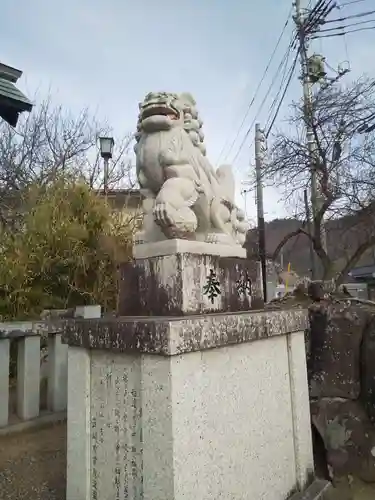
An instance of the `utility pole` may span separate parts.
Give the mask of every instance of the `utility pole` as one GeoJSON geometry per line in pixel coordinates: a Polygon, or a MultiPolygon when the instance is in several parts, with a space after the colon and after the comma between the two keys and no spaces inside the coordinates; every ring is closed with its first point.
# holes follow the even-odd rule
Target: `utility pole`
{"type": "MultiPolygon", "coordinates": [[[[309,153],[309,157],[311,181],[311,200],[313,220],[315,225],[316,217],[322,205],[322,201],[317,184],[316,159],[316,143],[312,123],[313,114],[312,105],[312,83],[309,69],[308,48],[308,42],[304,28],[304,17],[301,10],[301,0],[295,0],[295,14],[294,19],[296,24],[298,36],[301,66],[303,90],[304,110],[306,129],[307,145],[309,153]]],[[[323,248],[327,253],[326,236],[324,222],[322,219],[321,224],[321,239],[323,248]]],[[[312,268],[316,267],[312,262],[312,268]]],[[[314,232],[317,230],[314,226],[314,232]]]]}
{"type": "Polygon", "coordinates": [[[264,133],[261,129],[259,123],[257,123],[255,129],[255,160],[256,182],[256,194],[257,214],[258,236],[259,255],[261,260],[262,278],[264,302],[267,302],[267,278],[266,255],[265,227],[263,197],[263,193],[262,170],[266,148],[266,141],[264,133]]]}

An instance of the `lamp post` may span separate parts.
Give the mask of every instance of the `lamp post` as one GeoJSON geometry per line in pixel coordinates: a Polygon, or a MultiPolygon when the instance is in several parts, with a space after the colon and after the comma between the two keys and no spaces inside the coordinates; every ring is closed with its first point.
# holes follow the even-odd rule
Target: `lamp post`
{"type": "Polygon", "coordinates": [[[104,191],[105,197],[107,197],[108,189],[109,159],[113,158],[112,157],[114,144],[114,139],[111,137],[99,137],[100,147],[100,154],[104,161],[104,191]]]}

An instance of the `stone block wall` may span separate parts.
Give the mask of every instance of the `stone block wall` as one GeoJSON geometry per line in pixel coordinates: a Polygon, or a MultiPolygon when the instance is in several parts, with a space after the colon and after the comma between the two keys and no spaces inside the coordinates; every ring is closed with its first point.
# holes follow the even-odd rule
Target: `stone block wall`
{"type": "Polygon", "coordinates": [[[375,315],[375,308],[347,299],[331,297],[314,303],[309,308],[310,329],[307,343],[309,351],[308,361],[309,385],[312,421],[324,443],[329,470],[332,477],[354,475],[365,481],[375,482],[375,315]]]}

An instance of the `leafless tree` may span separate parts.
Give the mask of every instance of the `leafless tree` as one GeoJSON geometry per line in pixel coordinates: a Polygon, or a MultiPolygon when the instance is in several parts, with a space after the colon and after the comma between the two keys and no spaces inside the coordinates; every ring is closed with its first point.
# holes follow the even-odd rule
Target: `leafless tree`
{"type": "MultiPolygon", "coordinates": [[[[101,124],[85,109],[79,115],[74,115],[61,106],[54,106],[51,98],[47,97],[41,103],[36,105],[31,113],[21,117],[16,129],[9,126],[3,121],[0,125],[0,215],[7,211],[10,199],[14,202],[26,187],[32,183],[47,184],[59,174],[63,173],[83,178],[95,189],[101,189],[103,182],[103,175],[102,162],[98,148],[98,136],[108,134],[108,127],[101,124]]],[[[115,139],[115,147],[113,159],[110,163],[108,182],[110,189],[121,187],[130,187],[134,186],[129,151],[133,135],[129,135],[122,139],[115,139]]]]}
{"type": "Polygon", "coordinates": [[[269,162],[264,171],[265,179],[272,179],[276,185],[284,189],[287,201],[298,208],[298,212],[304,220],[303,191],[311,188],[310,156],[306,139],[306,125],[310,125],[314,133],[315,153],[313,161],[318,183],[318,189],[321,193],[320,202],[313,216],[311,235],[303,222],[298,230],[286,236],[276,249],[275,258],[283,246],[291,237],[302,234],[311,240],[322,266],[322,275],[324,279],[336,278],[339,283],[346,274],[359,260],[367,250],[375,245],[375,133],[368,125],[375,122],[375,79],[363,78],[349,85],[329,84],[322,85],[313,97],[311,109],[305,109],[301,103],[293,103],[288,133],[276,132],[270,149],[269,162]],[[336,243],[340,248],[334,252],[326,252],[322,243],[321,232],[323,220],[327,223],[328,241],[340,236],[336,243]]]}

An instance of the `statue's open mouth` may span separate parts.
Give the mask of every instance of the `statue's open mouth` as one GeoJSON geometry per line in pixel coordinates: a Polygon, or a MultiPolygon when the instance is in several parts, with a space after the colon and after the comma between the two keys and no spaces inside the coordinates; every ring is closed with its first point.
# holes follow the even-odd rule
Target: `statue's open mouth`
{"type": "Polygon", "coordinates": [[[158,104],[150,104],[146,106],[145,106],[142,111],[142,119],[145,119],[154,116],[166,116],[173,120],[178,120],[179,118],[179,114],[176,110],[169,106],[158,104]]]}

